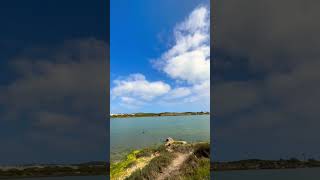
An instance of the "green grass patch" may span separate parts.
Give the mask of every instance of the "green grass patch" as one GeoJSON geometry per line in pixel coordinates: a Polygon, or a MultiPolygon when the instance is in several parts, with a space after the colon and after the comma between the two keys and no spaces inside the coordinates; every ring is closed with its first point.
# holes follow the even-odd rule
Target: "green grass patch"
{"type": "Polygon", "coordinates": [[[189,180],[195,180],[193,179],[202,180],[209,180],[210,178],[210,159],[208,158],[202,158],[198,159],[195,155],[191,155],[187,160],[185,164],[181,167],[179,174],[169,178],[168,180],[174,180],[178,179],[189,180]]]}
{"type": "Polygon", "coordinates": [[[138,150],[134,150],[136,151],[133,151],[126,156],[125,159],[119,162],[111,164],[110,167],[110,175],[112,179],[121,176],[121,175],[125,170],[127,168],[133,165],[137,159],[136,155],[141,151],[138,150]]]}
{"type": "Polygon", "coordinates": [[[165,145],[156,146],[147,148],[140,150],[133,151],[124,158],[124,160],[118,163],[112,164],[111,163],[110,172],[111,179],[115,179],[122,176],[127,169],[135,165],[135,163],[140,162],[140,158],[149,157],[153,154],[160,154],[151,160],[143,169],[138,169],[125,179],[128,180],[155,179],[158,175],[164,171],[166,167],[170,164],[175,157],[175,153],[186,153],[193,152],[183,165],[177,175],[169,178],[169,180],[180,179],[192,180],[194,179],[205,180],[210,179],[210,144],[208,143],[184,144],[182,143],[172,144],[172,148],[173,152],[167,152],[165,145]]]}
{"type": "Polygon", "coordinates": [[[186,161],[182,166],[178,174],[174,176],[169,178],[169,180],[183,179],[184,180],[195,180],[193,179],[202,180],[209,180],[210,178],[210,144],[208,143],[198,143],[192,145],[193,153],[186,161]]]}
{"type": "Polygon", "coordinates": [[[138,153],[136,155],[137,158],[145,157],[149,157],[154,153],[156,152],[156,148],[147,148],[143,149],[138,153]]]}

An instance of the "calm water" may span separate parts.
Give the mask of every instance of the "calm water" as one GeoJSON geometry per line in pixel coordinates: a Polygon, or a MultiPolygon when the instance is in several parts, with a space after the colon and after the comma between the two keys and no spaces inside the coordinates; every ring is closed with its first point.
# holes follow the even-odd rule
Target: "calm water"
{"type": "MultiPolygon", "coordinates": [[[[71,176],[69,177],[51,177],[35,178],[31,178],[17,179],[15,180],[25,180],[23,179],[28,180],[34,179],[37,180],[106,180],[108,179],[107,176],[80,176],[82,177],[78,176],[71,176]]],[[[12,179],[13,180],[14,180],[16,179],[12,179]]]]}
{"type": "Polygon", "coordinates": [[[244,171],[239,171],[219,172],[213,172],[213,179],[216,180],[288,180],[320,180],[320,168],[307,168],[305,169],[301,169],[279,170],[266,170],[244,171]]]}
{"type": "Polygon", "coordinates": [[[123,156],[123,154],[131,150],[150,146],[159,144],[163,142],[165,138],[170,137],[177,139],[193,142],[194,141],[210,141],[210,120],[209,115],[195,115],[193,116],[180,116],[152,117],[130,118],[115,118],[111,119],[110,130],[111,155],[111,159],[115,160],[123,156]]]}

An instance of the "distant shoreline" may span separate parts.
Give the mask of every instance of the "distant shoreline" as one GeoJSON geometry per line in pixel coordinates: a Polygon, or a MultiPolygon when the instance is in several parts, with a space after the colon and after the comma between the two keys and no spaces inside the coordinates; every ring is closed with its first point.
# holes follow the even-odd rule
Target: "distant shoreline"
{"type": "Polygon", "coordinates": [[[107,175],[45,175],[43,176],[12,176],[4,177],[0,177],[0,180],[4,179],[2,180],[9,179],[7,180],[14,179],[23,179],[38,178],[51,178],[66,177],[84,177],[88,176],[86,177],[99,176],[109,176],[107,175]]]}
{"type": "MultiPolygon", "coordinates": [[[[0,179],[19,179],[30,178],[53,177],[83,176],[108,176],[110,167],[109,163],[102,162],[89,163],[74,165],[43,165],[42,164],[40,168],[39,165],[29,166],[29,165],[9,168],[0,168],[0,179]]],[[[320,168],[320,161],[318,160],[311,159],[303,161],[293,158],[285,160],[284,159],[276,160],[270,160],[250,159],[237,161],[223,162],[211,162],[210,171],[222,172],[239,171],[243,171],[250,170],[248,171],[261,170],[274,170],[295,169],[316,168],[320,168]]]]}
{"type": "Polygon", "coordinates": [[[208,112],[164,112],[162,113],[141,113],[123,114],[111,114],[110,117],[113,118],[123,118],[140,117],[152,117],[169,116],[180,116],[197,115],[210,115],[210,113],[208,112]]]}
{"type": "Polygon", "coordinates": [[[15,167],[6,168],[4,167],[0,168],[0,179],[11,179],[15,178],[18,179],[31,178],[52,177],[56,177],[79,176],[107,176],[109,173],[109,163],[107,163],[102,161],[100,162],[96,162],[79,164],[67,165],[57,165],[59,164],[53,165],[29,165],[23,166],[23,165],[15,167]]]}
{"type": "Polygon", "coordinates": [[[247,170],[265,170],[269,169],[269,170],[290,169],[312,168],[319,168],[320,166],[320,161],[318,160],[310,159],[305,161],[301,161],[295,158],[290,158],[292,159],[285,159],[287,160],[282,159],[278,160],[268,160],[252,159],[236,161],[224,162],[211,162],[211,166],[210,170],[213,171],[222,171],[220,172],[226,171],[247,170]]]}

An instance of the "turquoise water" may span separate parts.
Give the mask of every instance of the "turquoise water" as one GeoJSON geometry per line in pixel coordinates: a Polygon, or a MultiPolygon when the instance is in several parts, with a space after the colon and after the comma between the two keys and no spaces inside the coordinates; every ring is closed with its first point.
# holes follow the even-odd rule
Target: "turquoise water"
{"type": "Polygon", "coordinates": [[[213,179],[216,180],[288,180],[319,180],[320,178],[320,168],[307,168],[303,169],[298,169],[276,170],[265,170],[243,171],[237,171],[217,172],[213,172],[213,179]]]}
{"type": "Polygon", "coordinates": [[[173,116],[151,117],[127,118],[112,118],[110,125],[110,136],[111,160],[115,160],[122,157],[123,155],[131,150],[161,144],[165,138],[170,137],[179,140],[183,140],[192,142],[199,141],[210,141],[210,115],[195,115],[193,116],[173,116]]]}

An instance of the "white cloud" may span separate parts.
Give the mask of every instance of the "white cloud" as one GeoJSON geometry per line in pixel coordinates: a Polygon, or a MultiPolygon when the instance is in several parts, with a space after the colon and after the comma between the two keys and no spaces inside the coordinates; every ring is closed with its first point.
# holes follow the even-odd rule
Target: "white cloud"
{"type": "Polygon", "coordinates": [[[168,100],[180,98],[185,97],[191,94],[192,93],[190,89],[191,88],[185,87],[180,87],[173,89],[169,92],[168,93],[166,97],[164,99],[168,100]]]}
{"type": "Polygon", "coordinates": [[[166,101],[184,102],[188,107],[188,103],[197,104],[209,109],[210,103],[210,48],[209,44],[210,40],[209,29],[209,12],[207,8],[203,6],[200,6],[193,11],[185,20],[177,25],[174,30],[175,44],[170,49],[163,53],[161,57],[156,62],[157,67],[168,75],[173,79],[179,81],[187,82],[190,86],[182,87],[178,87],[170,91],[166,97],[166,101]]]}
{"type": "Polygon", "coordinates": [[[112,97],[119,99],[119,105],[129,108],[143,107],[149,104],[155,105],[160,104],[166,107],[170,105],[177,106],[181,106],[185,107],[186,111],[191,107],[195,107],[208,110],[210,105],[210,59],[209,10],[204,6],[200,6],[191,12],[189,16],[182,22],[177,24],[174,30],[174,45],[166,51],[156,60],[153,63],[156,67],[166,74],[176,83],[173,89],[169,85],[162,81],[148,82],[143,74],[133,74],[122,80],[114,80],[115,86],[111,91],[112,97]],[[157,99],[156,97],[162,97],[157,99]]]}
{"type": "Polygon", "coordinates": [[[191,84],[195,84],[209,79],[210,77],[210,62],[208,58],[207,57],[206,53],[209,54],[209,47],[201,47],[199,49],[184,53],[176,56],[169,59],[163,70],[165,72],[172,78],[180,80],[184,80],[191,84]]]}
{"type": "Polygon", "coordinates": [[[152,100],[156,97],[163,95],[170,91],[171,87],[167,84],[161,81],[148,82],[143,74],[130,74],[126,79],[122,80],[116,80],[114,81],[115,85],[115,87],[113,87],[111,91],[111,95],[114,99],[118,97],[123,101],[127,103],[133,99],[131,98],[138,99],[145,101],[149,101],[152,100]]]}
{"type": "Polygon", "coordinates": [[[200,108],[204,109],[209,110],[210,106],[210,82],[209,80],[207,81],[203,81],[202,83],[191,86],[185,87],[178,87],[172,90],[166,94],[161,102],[163,104],[173,104],[180,105],[182,104],[187,107],[190,106],[197,106],[200,108]]]}
{"type": "Polygon", "coordinates": [[[199,103],[207,106],[208,107],[209,107],[210,101],[210,81],[205,81],[200,84],[195,85],[190,88],[192,93],[191,95],[183,99],[184,102],[189,103],[194,103],[198,102],[199,103]]]}
{"type": "Polygon", "coordinates": [[[175,45],[163,54],[155,63],[159,68],[173,79],[186,81],[190,84],[196,84],[201,83],[210,79],[210,49],[209,44],[210,40],[209,29],[209,12],[207,8],[203,6],[200,6],[193,11],[183,22],[178,24],[174,29],[175,45]]]}
{"type": "Polygon", "coordinates": [[[120,101],[122,102],[119,104],[123,107],[127,108],[128,109],[137,109],[142,106],[147,105],[145,104],[148,104],[143,101],[136,99],[138,98],[129,97],[123,96],[125,97],[120,97],[120,101]]]}

